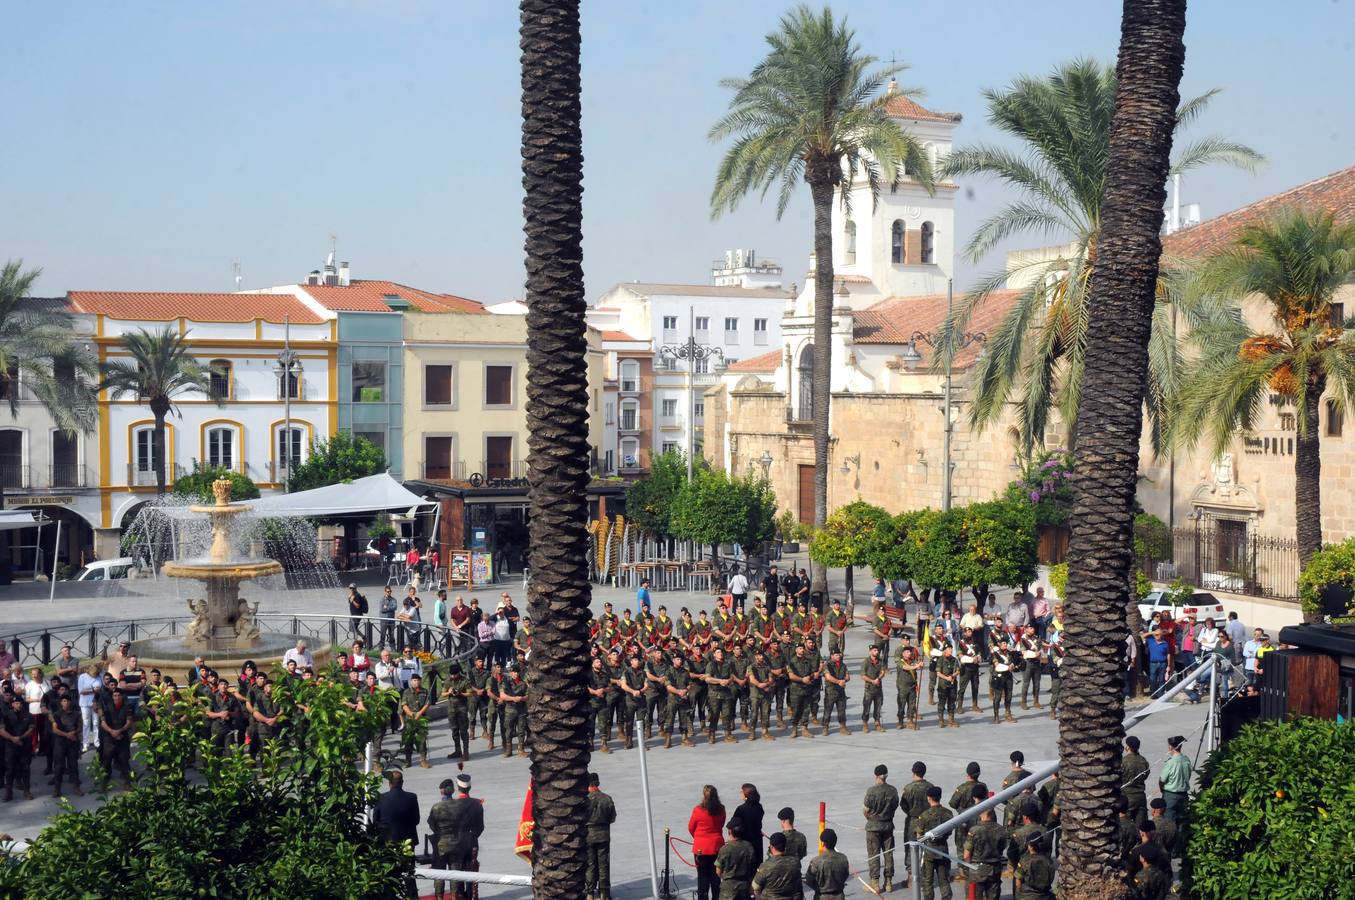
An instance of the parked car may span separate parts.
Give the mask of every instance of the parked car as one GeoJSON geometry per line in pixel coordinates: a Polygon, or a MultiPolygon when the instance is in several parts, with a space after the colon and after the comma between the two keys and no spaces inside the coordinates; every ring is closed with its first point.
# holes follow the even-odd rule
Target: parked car
{"type": "Polygon", "coordinates": [[[1194,616],[1199,624],[1211,616],[1221,627],[1226,618],[1224,607],[1214,595],[1206,591],[1194,591],[1189,602],[1174,607],[1170,601],[1168,591],[1164,589],[1156,589],[1149,592],[1139,603],[1140,614],[1146,623],[1151,620],[1153,612],[1161,612],[1175,620],[1187,616],[1194,616]]]}
{"type": "Polygon", "coordinates": [[[130,571],[135,568],[135,561],[131,556],[113,559],[92,561],[78,570],[71,578],[72,581],[97,581],[123,579],[128,579],[130,571]]]}

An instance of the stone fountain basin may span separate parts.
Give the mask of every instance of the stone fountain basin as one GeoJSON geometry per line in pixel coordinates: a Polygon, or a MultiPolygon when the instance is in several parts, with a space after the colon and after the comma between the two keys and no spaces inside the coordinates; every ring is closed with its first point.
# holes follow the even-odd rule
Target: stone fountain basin
{"type": "Polygon", "coordinates": [[[284,571],[280,562],[270,559],[239,558],[218,561],[208,558],[169,561],[163,564],[161,571],[168,576],[205,581],[215,579],[251,579],[280,574],[284,571]]]}

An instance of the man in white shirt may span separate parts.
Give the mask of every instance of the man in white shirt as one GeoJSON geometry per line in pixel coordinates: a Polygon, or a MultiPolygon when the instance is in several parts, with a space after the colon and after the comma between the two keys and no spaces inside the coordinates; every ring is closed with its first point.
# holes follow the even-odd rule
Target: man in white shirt
{"type": "Polygon", "coordinates": [[[1235,649],[1243,647],[1247,640],[1247,633],[1244,625],[1239,620],[1236,612],[1229,612],[1225,630],[1229,635],[1235,649]]]}
{"type": "Polygon", "coordinates": [[[283,658],[284,667],[289,662],[296,662],[298,674],[309,668],[313,668],[313,658],[307,648],[307,642],[303,639],[299,639],[293,649],[286,651],[283,658]]]}
{"type": "Polygon", "coordinates": [[[97,692],[102,684],[98,664],[93,664],[79,674],[77,684],[78,702],[83,718],[82,753],[99,746],[99,735],[98,722],[93,711],[97,692]]]}
{"type": "Polygon", "coordinates": [[[744,573],[736,568],[728,583],[728,589],[732,597],[734,609],[741,610],[745,609],[748,590],[748,581],[744,573]]]}
{"type": "Polygon", "coordinates": [[[372,670],[375,674],[379,688],[395,690],[399,687],[399,668],[397,663],[393,661],[389,648],[381,650],[379,661],[373,666],[372,670]]]}
{"type": "Polygon", "coordinates": [[[1029,607],[1020,591],[1013,593],[1013,598],[1005,613],[1005,622],[1010,632],[1018,636],[1023,632],[1024,628],[1029,621],[1029,607]]]}
{"type": "Polygon", "coordinates": [[[421,677],[423,673],[422,661],[413,656],[413,647],[405,646],[402,657],[397,662],[400,685],[402,691],[408,688],[411,678],[416,675],[421,677]]]}
{"type": "Polygon", "coordinates": [[[1217,648],[1220,634],[1213,618],[1207,618],[1204,624],[1200,629],[1197,636],[1201,657],[1213,652],[1217,648]]]}
{"type": "Polygon", "coordinates": [[[1246,642],[1243,648],[1244,670],[1247,684],[1255,684],[1258,650],[1266,633],[1260,628],[1255,628],[1251,639],[1246,642]]]}

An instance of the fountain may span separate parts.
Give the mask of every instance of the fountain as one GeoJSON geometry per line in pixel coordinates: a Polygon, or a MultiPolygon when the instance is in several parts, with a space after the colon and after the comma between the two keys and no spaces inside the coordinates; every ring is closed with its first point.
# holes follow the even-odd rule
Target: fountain
{"type": "Polygon", "coordinates": [[[170,577],[202,581],[206,587],[206,599],[189,598],[187,604],[194,617],[187,630],[184,647],[196,651],[248,651],[260,646],[260,631],[255,621],[258,605],[251,606],[239,594],[240,583],[245,580],[280,574],[284,570],[277,560],[234,557],[230,534],[235,517],[251,508],[244,504],[230,504],[231,482],[227,478],[213,481],[214,506],[198,505],[188,507],[191,512],[205,515],[209,518],[212,539],[207,558],[170,561],[163,565],[161,572],[170,577]]]}

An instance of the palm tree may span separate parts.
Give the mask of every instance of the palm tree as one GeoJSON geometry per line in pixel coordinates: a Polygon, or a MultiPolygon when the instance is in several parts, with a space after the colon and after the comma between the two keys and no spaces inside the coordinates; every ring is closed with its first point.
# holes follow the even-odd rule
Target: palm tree
{"type": "Polygon", "coordinates": [[[1322,544],[1319,411],[1324,392],[1330,387],[1332,410],[1342,414],[1355,400],[1355,335],[1345,329],[1345,323],[1333,321],[1331,301],[1337,290],[1355,275],[1355,223],[1338,224],[1326,211],[1292,210],[1242,229],[1234,246],[1202,262],[1197,287],[1207,294],[1233,299],[1257,295],[1269,305],[1274,330],[1254,331],[1241,316],[1210,330],[1193,333],[1202,353],[1187,369],[1172,423],[1172,438],[1184,446],[1193,446],[1205,435],[1215,455],[1230,447],[1238,431],[1252,430],[1271,393],[1298,407],[1295,458],[1296,538],[1301,566],[1305,566],[1322,544]]]}
{"type": "MultiPolygon", "coordinates": [[[[832,314],[834,281],[831,218],[834,189],[841,188],[841,200],[849,212],[851,188],[858,177],[866,179],[874,203],[882,185],[896,181],[903,165],[931,190],[931,167],[920,143],[889,115],[884,103],[898,94],[918,96],[920,92],[891,85],[891,95],[880,91],[905,65],[874,68],[877,58],[861,53],[853,31],[826,6],[820,14],[803,5],[783,16],[778,30],[766,36],[770,50],[746,79],[726,79],[720,83],[734,91],[729,110],[710,131],[711,140],[735,139],[719,165],[711,198],[713,217],[733,211],[750,192],[765,196],[776,184],[778,193],[777,216],[783,215],[800,181],[809,185],[814,211],[815,278],[812,407],[815,472],[814,528],[822,528],[827,518],[827,497],[832,314]]],[[[826,568],[814,562],[814,589],[825,590],[826,568]]]]}
{"type": "MultiPolygon", "coordinates": [[[[78,349],[71,315],[63,309],[37,304],[27,299],[42,269],[23,270],[22,260],[10,260],[0,270],[0,378],[12,418],[17,418],[20,411],[20,384],[27,388],[48,412],[58,429],[69,435],[92,430],[96,422],[96,399],[92,386],[98,370],[90,356],[78,349]]],[[[4,507],[4,481],[0,478],[0,508],[4,507]]]]}
{"type": "Polygon", "coordinates": [[[528,345],[527,419],[529,432],[529,609],[536,635],[528,676],[528,740],[531,747],[535,844],[532,861],[536,897],[582,897],[584,893],[589,747],[587,673],[591,591],[587,567],[588,404],[582,258],[582,162],[579,0],[521,0],[522,141],[528,345]]]}
{"type": "MultiPolygon", "coordinates": [[[[1002,417],[1009,400],[1017,397],[1024,451],[1041,442],[1052,410],[1057,408],[1073,439],[1087,343],[1090,297],[1103,219],[1103,198],[1108,169],[1108,146],[1117,82],[1114,68],[1086,59],[1066,63],[1045,78],[1020,77],[1007,90],[986,90],[990,123],[1020,141],[1022,152],[983,145],[958,150],[945,159],[945,175],[988,175],[1016,189],[1021,197],[979,225],[965,251],[975,262],[1004,240],[1017,235],[1067,235],[1071,240],[1069,258],[1038,262],[988,275],[956,308],[946,333],[963,332],[973,311],[1014,273],[1030,281],[990,338],[973,375],[970,419],[981,428],[1002,417]]],[[[1174,312],[1182,313],[1190,326],[1203,326],[1219,311],[1209,303],[1183,304],[1173,281],[1164,280],[1150,343],[1150,391],[1147,398],[1156,443],[1161,444],[1160,407],[1169,402],[1178,360],[1174,312]]],[[[1185,145],[1171,165],[1170,174],[1177,174],[1219,161],[1252,170],[1262,159],[1252,148],[1214,136],[1185,145]]],[[[1180,105],[1173,126],[1179,130],[1200,116],[1216,93],[1215,89],[1180,105]]]]}
{"type": "Polygon", "coordinates": [[[181,335],[176,328],[167,325],[162,331],[151,332],[143,329],[124,335],[123,343],[132,361],[113,360],[104,364],[101,387],[107,390],[111,400],[129,394],[147,402],[155,422],[152,440],[152,458],[156,474],[157,494],[164,495],[166,487],[165,421],[169,414],[176,412],[174,405],[177,395],[194,392],[211,396],[209,370],[201,366],[191,354],[186,333],[181,335]]]}
{"type": "Polygon", "coordinates": [[[1075,454],[1075,496],[1069,550],[1068,608],[1064,690],[1060,699],[1060,807],[1064,832],[1061,843],[1060,896],[1072,900],[1128,897],[1129,889],[1120,878],[1117,827],[1111,804],[1119,792],[1120,747],[1123,736],[1123,653],[1133,558],[1132,529],[1150,338],[1161,252],[1160,228],[1183,65],[1186,0],[1124,0],[1117,87],[1110,117],[1097,253],[1100,264],[1088,296],[1089,321],[1078,409],[1082,430],[1075,454]]]}

